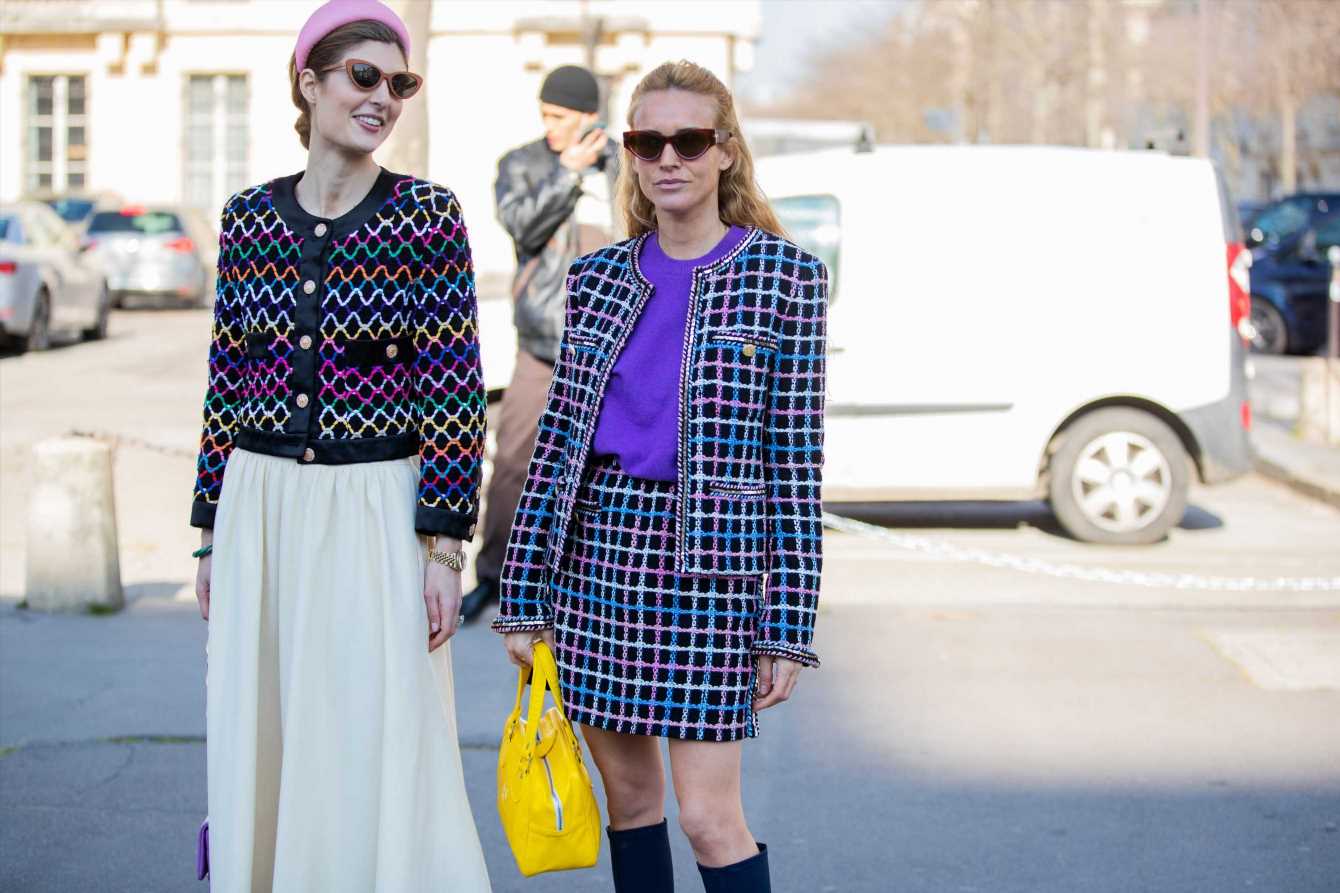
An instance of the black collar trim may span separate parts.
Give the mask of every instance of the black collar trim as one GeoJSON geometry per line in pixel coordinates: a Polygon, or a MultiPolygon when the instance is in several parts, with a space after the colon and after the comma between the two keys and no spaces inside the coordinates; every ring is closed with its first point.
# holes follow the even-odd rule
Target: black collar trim
{"type": "Polygon", "coordinates": [[[381,168],[378,176],[368,193],[353,209],[336,218],[321,218],[310,214],[301,207],[296,198],[295,189],[304,172],[278,178],[271,182],[272,201],[276,210],[290,230],[305,236],[319,223],[325,223],[330,229],[332,239],[340,239],[358,230],[392,197],[397,183],[407,177],[381,168]]]}

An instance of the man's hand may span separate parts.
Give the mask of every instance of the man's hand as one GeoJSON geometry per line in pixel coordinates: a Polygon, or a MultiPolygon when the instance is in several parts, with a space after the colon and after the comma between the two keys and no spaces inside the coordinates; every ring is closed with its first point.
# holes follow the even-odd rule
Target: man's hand
{"type": "Polygon", "coordinates": [[[574,172],[581,173],[596,162],[608,141],[608,135],[602,129],[595,129],[580,140],[569,147],[560,154],[559,159],[561,165],[574,172]]]}

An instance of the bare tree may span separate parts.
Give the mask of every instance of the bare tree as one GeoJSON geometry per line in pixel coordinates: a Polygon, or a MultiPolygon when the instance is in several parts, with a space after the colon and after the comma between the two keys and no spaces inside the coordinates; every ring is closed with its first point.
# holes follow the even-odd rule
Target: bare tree
{"type": "Polygon", "coordinates": [[[904,142],[1019,142],[1138,147],[1151,146],[1187,152],[1198,105],[1197,76],[1203,58],[1206,75],[1203,151],[1221,159],[1234,175],[1249,156],[1279,155],[1269,165],[1280,170],[1284,189],[1296,187],[1298,171],[1316,168],[1319,161],[1297,144],[1298,114],[1310,97],[1340,94],[1340,0],[923,0],[893,18],[877,32],[816,53],[811,60],[812,76],[781,104],[750,111],[786,116],[862,119],[873,124],[881,140],[904,142]],[[1277,126],[1257,127],[1263,116],[1276,120],[1277,126]],[[1204,10],[1203,42],[1199,13],[1204,10]]]}

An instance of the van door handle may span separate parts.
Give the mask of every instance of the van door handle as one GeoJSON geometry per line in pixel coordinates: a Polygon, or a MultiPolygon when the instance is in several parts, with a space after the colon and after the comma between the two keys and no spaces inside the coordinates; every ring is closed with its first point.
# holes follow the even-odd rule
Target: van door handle
{"type": "Polygon", "coordinates": [[[846,352],[846,348],[839,346],[830,346],[828,349],[828,353],[831,355],[841,354],[846,352]]]}

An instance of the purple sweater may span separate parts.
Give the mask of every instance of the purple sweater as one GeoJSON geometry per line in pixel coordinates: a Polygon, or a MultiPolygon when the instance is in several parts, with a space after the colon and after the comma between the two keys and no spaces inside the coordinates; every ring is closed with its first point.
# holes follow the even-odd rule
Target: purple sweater
{"type": "Polygon", "coordinates": [[[643,479],[673,482],[677,480],[677,455],[679,390],[684,338],[694,267],[713,264],[734,249],[749,231],[735,225],[706,256],[682,260],[666,257],[654,232],[644,243],[639,259],[641,271],[654,288],[610,374],[594,435],[593,456],[615,457],[624,473],[643,479]]]}

